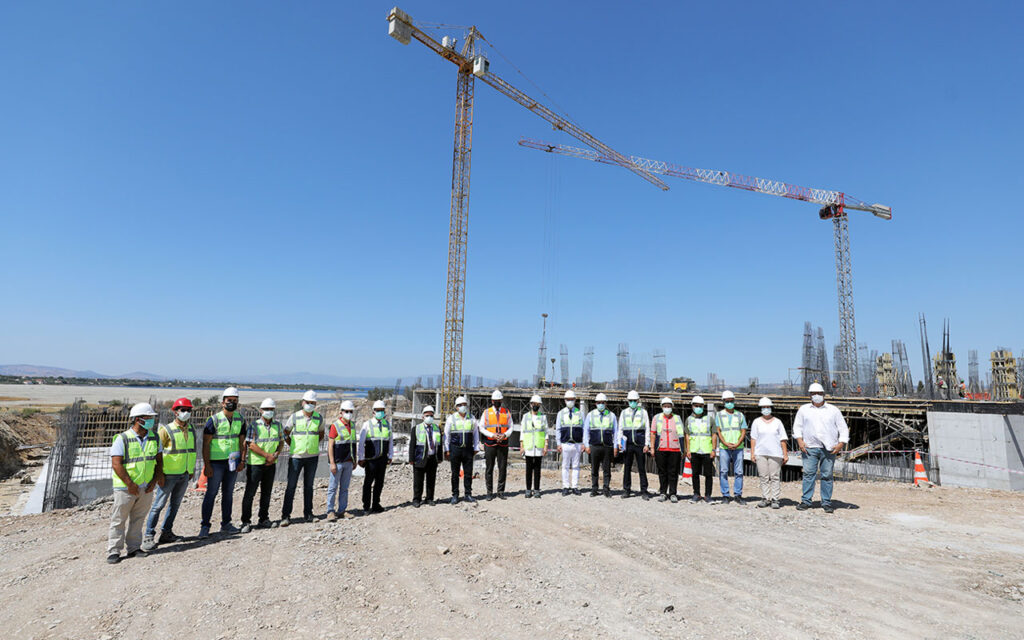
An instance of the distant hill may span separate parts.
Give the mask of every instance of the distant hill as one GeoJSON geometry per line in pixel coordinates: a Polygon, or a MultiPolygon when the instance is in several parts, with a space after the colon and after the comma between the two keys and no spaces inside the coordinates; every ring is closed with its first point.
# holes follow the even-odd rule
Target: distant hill
{"type": "Polygon", "coordinates": [[[72,378],[70,377],[103,379],[112,377],[91,370],[79,371],[56,367],[22,364],[13,364],[11,365],[0,365],[0,375],[36,377],[59,377],[72,378]]]}

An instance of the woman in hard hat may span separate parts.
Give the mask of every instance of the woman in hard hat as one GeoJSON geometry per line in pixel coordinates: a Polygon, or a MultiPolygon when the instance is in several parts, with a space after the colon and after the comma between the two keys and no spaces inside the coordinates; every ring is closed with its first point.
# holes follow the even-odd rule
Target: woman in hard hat
{"type": "Polygon", "coordinates": [[[260,494],[257,526],[261,528],[275,527],[269,516],[270,502],[277,468],[276,463],[283,446],[283,428],[279,421],[275,420],[276,402],[269,396],[260,403],[260,417],[248,426],[245,446],[247,450],[246,482],[242,502],[242,533],[249,533],[252,529],[252,508],[257,490],[260,494]]]}
{"type": "Polygon", "coordinates": [[[542,401],[540,396],[535,394],[530,399],[530,410],[521,417],[521,434],[520,443],[522,454],[526,462],[526,498],[541,498],[541,493],[539,488],[543,458],[547,451],[546,446],[548,425],[546,416],[542,411],[542,401]]]}
{"type": "Polygon", "coordinates": [[[772,415],[772,400],[763,396],[758,403],[762,415],[753,421],[750,428],[751,448],[750,461],[756,463],[763,498],[756,506],[762,508],[770,506],[774,509],[779,509],[781,468],[788,461],[787,434],[782,421],[772,415]]]}

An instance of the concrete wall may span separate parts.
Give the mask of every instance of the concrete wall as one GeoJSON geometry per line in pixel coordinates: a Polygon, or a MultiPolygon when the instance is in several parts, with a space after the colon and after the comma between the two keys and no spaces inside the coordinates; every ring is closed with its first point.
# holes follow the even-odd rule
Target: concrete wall
{"type": "Polygon", "coordinates": [[[990,412],[981,413],[965,412],[956,407],[946,405],[945,410],[927,412],[930,451],[934,456],[932,464],[938,466],[940,483],[946,485],[1024,491],[1024,475],[948,459],[956,458],[1024,473],[1024,415],[990,412]]]}

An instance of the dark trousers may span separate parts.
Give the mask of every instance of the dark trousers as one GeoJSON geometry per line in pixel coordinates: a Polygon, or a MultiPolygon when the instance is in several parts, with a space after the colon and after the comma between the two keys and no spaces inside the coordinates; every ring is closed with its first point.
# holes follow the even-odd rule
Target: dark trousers
{"type": "Polygon", "coordinates": [[[714,468],[714,459],[711,454],[705,454],[691,453],[692,482],[694,495],[701,498],[700,481],[702,475],[704,478],[704,497],[711,497],[713,484],[714,468]]]}
{"type": "Polygon", "coordinates": [[[305,458],[290,458],[289,464],[287,485],[282,510],[282,519],[290,518],[295,494],[300,473],[303,477],[303,516],[310,519],[313,515],[313,485],[319,456],[305,458]]]}
{"type": "Polygon", "coordinates": [[[528,491],[533,490],[539,490],[540,479],[541,475],[541,467],[544,456],[526,456],[526,488],[528,491]]]}
{"type": "Polygon", "coordinates": [[[659,451],[656,452],[655,457],[659,475],[659,493],[668,496],[676,495],[677,491],[677,485],[680,472],[681,453],[678,451],[659,451]]]}
{"type": "Polygon", "coordinates": [[[485,480],[488,495],[493,493],[493,474],[496,460],[498,468],[498,478],[497,491],[502,494],[505,489],[507,473],[508,450],[508,446],[496,445],[498,446],[485,446],[485,480]]]}
{"type": "Polygon", "coordinates": [[[426,500],[430,501],[434,499],[435,485],[438,462],[435,456],[429,456],[423,467],[414,466],[413,473],[413,497],[414,501],[420,501],[423,495],[424,483],[424,479],[426,486],[426,500]]]}
{"type": "Polygon", "coordinates": [[[214,503],[219,489],[221,497],[222,526],[230,524],[233,504],[233,492],[238,472],[229,470],[229,464],[227,460],[211,461],[212,475],[208,477],[206,490],[201,508],[202,526],[209,527],[212,516],[214,503]]]}
{"type": "Polygon", "coordinates": [[[648,481],[646,469],[646,456],[643,451],[643,446],[627,442],[626,448],[623,455],[624,470],[623,485],[624,491],[631,492],[631,476],[633,463],[635,462],[638,470],[640,481],[640,491],[644,493],[648,492],[648,481]]]}
{"type": "Polygon", "coordinates": [[[462,447],[456,446],[450,449],[451,481],[452,493],[453,497],[459,497],[459,471],[462,469],[464,490],[466,496],[472,496],[472,486],[473,464],[474,452],[472,446],[462,447]]]}
{"type": "Polygon", "coordinates": [[[598,471],[600,467],[603,472],[603,490],[610,490],[611,469],[611,465],[613,454],[613,446],[609,445],[591,445],[590,450],[592,490],[596,491],[598,487],[598,471]]]}
{"type": "Polygon", "coordinates": [[[260,490],[260,497],[258,519],[260,523],[269,521],[269,507],[276,469],[276,464],[268,465],[246,465],[246,483],[243,498],[241,524],[251,524],[252,508],[253,502],[256,492],[260,490]]]}
{"type": "Polygon", "coordinates": [[[380,507],[380,499],[388,463],[387,456],[381,456],[374,459],[365,460],[364,467],[365,474],[362,492],[363,511],[368,511],[372,508],[380,507]]]}

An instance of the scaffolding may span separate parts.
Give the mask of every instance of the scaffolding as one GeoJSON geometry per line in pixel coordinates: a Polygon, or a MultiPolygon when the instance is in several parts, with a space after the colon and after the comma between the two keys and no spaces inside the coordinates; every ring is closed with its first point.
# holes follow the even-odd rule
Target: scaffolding
{"type": "Polygon", "coordinates": [[[1017,364],[1010,349],[999,348],[991,353],[992,379],[992,396],[993,400],[1011,401],[1020,399],[1020,392],[1017,382],[1017,364]]]}
{"type": "Polygon", "coordinates": [[[811,384],[816,382],[821,383],[822,377],[818,368],[818,361],[813,328],[811,322],[804,322],[804,328],[801,359],[802,389],[807,390],[811,384]]]}
{"type": "Polygon", "coordinates": [[[560,366],[561,380],[563,387],[568,387],[569,383],[569,373],[568,350],[567,346],[564,344],[560,344],[560,366]]]}
{"type": "Polygon", "coordinates": [[[979,367],[978,350],[969,350],[969,360],[968,391],[972,395],[981,393],[981,387],[979,371],[979,367]]]}
{"type": "Polygon", "coordinates": [[[951,352],[950,341],[950,332],[949,321],[947,318],[944,323],[942,348],[934,357],[934,367],[935,383],[940,398],[948,400],[961,398],[961,382],[957,374],[955,355],[951,352]]]}
{"type": "Polygon", "coordinates": [[[588,388],[592,385],[594,350],[594,346],[588,346],[584,349],[583,362],[579,386],[586,388],[588,388]]]}
{"type": "Polygon", "coordinates": [[[830,379],[830,371],[823,329],[818,326],[816,341],[816,368],[822,378],[821,382],[824,386],[828,386],[830,379]]]}
{"type": "Polygon", "coordinates": [[[616,387],[619,389],[630,389],[630,361],[628,343],[619,343],[617,355],[617,370],[616,387]]]}
{"type": "Polygon", "coordinates": [[[652,353],[654,380],[654,390],[657,391],[668,388],[667,369],[666,353],[664,349],[654,349],[652,353]]]}
{"type": "Polygon", "coordinates": [[[897,374],[893,362],[893,358],[891,353],[882,353],[876,357],[876,364],[875,373],[877,393],[877,397],[888,398],[897,397],[897,374]]]}
{"type": "Polygon", "coordinates": [[[922,350],[923,368],[922,378],[925,383],[925,392],[927,397],[931,399],[935,397],[934,391],[932,365],[929,342],[928,341],[926,320],[924,314],[920,312],[919,317],[920,337],[922,350]]]}

